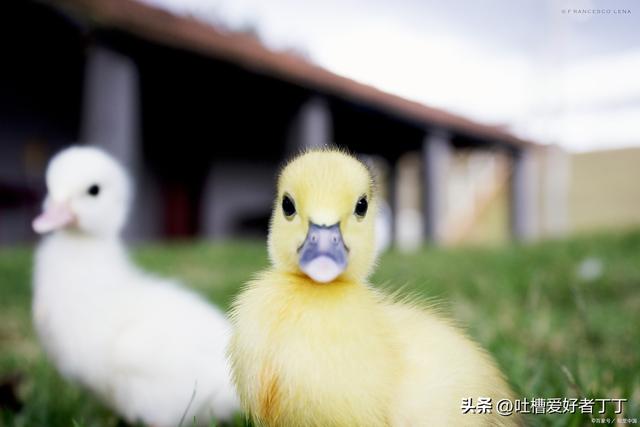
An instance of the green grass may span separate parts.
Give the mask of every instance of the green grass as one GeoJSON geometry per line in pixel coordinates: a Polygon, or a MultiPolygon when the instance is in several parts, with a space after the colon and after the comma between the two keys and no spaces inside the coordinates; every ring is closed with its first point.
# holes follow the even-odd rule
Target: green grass
{"type": "MultiPolygon", "coordinates": [[[[520,397],[581,397],[628,398],[624,417],[640,419],[640,231],[588,236],[533,245],[486,249],[428,249],[416,254],[389,253],[382,258],[372,281],[391,291],[398,288],[441,300],[450,314],[469,329],[470,334],[494,355],[520,397]],[[589,258],[600,260],[603,267],[601,276],[590,281],[581,280],[577,272],[579,264],[589,258]]],[[[18,390],[25,407],[18,413],[0,412],[0,426],[116,426],[119,420],[89,395],[59,377],[44,358],[32,331],[29,314],[31,249],[21,248],[0,251],[0,378],[10,373],[21,372],[24,378],[18,390]]],[[[226,308],[241,284],[267,264],[263,242],[230,242],[222,244],[190,243],[143,247],[134,251],[135,260],[144,267],[157,273],[182,279],[220,305],[226,308]]],[[[527,416],[529,425],[569,426],[591,425],[591,416],[555,415],[527,416]]]]}

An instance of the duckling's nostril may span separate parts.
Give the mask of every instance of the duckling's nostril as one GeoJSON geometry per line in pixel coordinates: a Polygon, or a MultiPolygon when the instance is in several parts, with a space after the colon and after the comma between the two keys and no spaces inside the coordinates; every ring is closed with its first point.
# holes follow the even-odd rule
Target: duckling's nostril
{"type": "Polygon", "coordinates": [[[311,242],[315,244],[315,242],[316,244],[318,240],[317,233],[316,235],[315,233],[311,235],[311,242]]]}
{"type": "Polygon", "coordinates": [[[332,237],[331,242],[332,240],[333,245],[337,245],[339,243],[339,239],[337,235],[334,234],[332,237]]]}

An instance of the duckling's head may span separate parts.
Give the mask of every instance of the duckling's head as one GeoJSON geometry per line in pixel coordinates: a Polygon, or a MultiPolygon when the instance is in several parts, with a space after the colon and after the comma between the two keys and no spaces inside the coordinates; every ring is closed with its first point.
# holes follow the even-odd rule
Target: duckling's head
{"type": "Polygon", "coordinates": [[[359,281],[365,279],[373,265],[375,255],[374,234],[376,203],[373,180],[370,172],[364,164],[352,156],[337,150],[325,149],[307,152],[290,161],[281,172],[278,182],[277,197],[272,216],[269,237],[269,252],[272,262],[277,269],[296,274],[304,274],[314,281],[320,283],[327,283],[339,278],[359,281]]]}
{"type": "Polygon", "coordinates": [[[128,176],[122,167],[107,153],[95,147],[81,146],[73,146],[60,152],[50,161],[46,173],[46,180],[48,193],[44,202],[43,211],[33,222],[35,232],[42,233],[63,229],[69,229],[94,236],[115,236],[121,231],[126,219],[131,192],[128,176]]]}

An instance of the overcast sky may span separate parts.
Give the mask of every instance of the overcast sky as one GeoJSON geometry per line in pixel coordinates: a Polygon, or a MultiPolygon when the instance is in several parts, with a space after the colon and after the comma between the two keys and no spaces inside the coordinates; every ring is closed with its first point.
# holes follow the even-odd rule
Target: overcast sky
{"type": "Polygon", "coordinates": [[[547,143],[558,143],[574,151],[640,145],[640,0],[490,0],[476,1],[406,0],[384,1],[331,0],[317,1],[281,0],[143,0],[182,14],[186,14],[233,29],[253,28],[272,49],[294,48],[307,54],[311,60],[335,72],[393,93],[488,123],[506,125],[519,135],[547,143]],[[575,13],[586,9],[592,13],[575,13]]]}

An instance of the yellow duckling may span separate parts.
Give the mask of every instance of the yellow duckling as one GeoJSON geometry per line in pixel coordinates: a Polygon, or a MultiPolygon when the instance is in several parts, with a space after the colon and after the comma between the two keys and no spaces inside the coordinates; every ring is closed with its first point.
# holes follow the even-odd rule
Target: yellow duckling
{"type": "Polygon", "coordinates": [[[235,381],[245,410],[260,426],[361,426],[486,425],[507,426],[520,424],[518,417],[462,413],[462,398],[491,397],[493,402],[512,396],[510,389],[489,356],[448,321],[416,304],[396,301],[372,288],[366,281],[374,263],[374,223],[376,199],[372,177],[366,166],[353,157],[340,151],[328,149],[304,153],[289,163],[279,176],[277,197],[272,217],[268,245],[272,267],[258,275],[237,298],[232,309],[234,332],[229,349],[235,381]]]}

